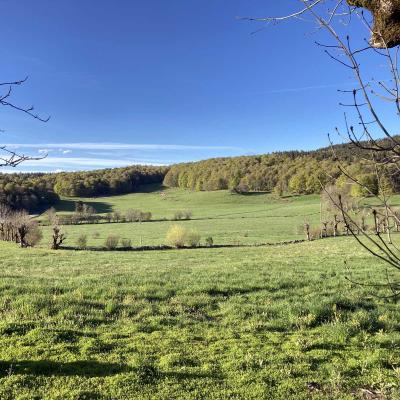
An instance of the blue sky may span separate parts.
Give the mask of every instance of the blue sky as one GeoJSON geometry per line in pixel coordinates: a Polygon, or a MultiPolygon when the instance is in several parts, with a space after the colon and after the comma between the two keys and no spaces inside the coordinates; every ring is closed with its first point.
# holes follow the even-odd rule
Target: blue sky
{"type": "Polygon", "coordinates": [[[267,27],[256,34],[251,33],[261,26],[238,20],[237,16],[279,15],[292,9],[294,1],[248,0],[120,0],[116,2],[101,0],[4,0],[0,2],[0,15],[2,30],[0,54],[2,60],[1,81],[12,80],[30,75],[28,82],[15,90],[14,101],[22,105],[33,105],[42,116],[51,115],[51,120],[45,124],[31,119],[13,110],[1,108],[2,142],[31,155],[49,154],[45,160],[25,163],[17,170],[75,170],[128,165],[134,163],[166,164],[212,157],[261,153],[291,149],[311,149],[328,145],[327,135],[342,119],[343,111],[338,106],[337,87],[351,88],[353,80],[348,71],[333,63],[314,45],[313,24],[295,22],[267,27]]]}

